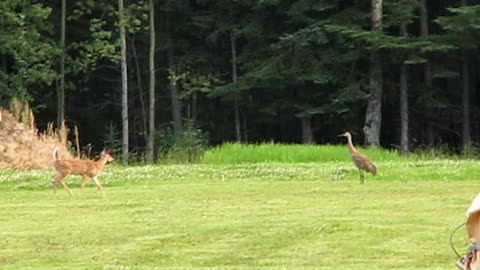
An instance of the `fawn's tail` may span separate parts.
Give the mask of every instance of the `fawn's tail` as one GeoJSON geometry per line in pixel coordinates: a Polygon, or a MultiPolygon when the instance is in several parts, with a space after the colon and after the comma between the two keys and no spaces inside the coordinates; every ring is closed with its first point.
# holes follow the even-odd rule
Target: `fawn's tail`
{"type": "Polygon", "coordinates": [[[57,160],[58,160],[58,147],[56,147],[53,152],[52,154],[54,159],[57,160]]]}

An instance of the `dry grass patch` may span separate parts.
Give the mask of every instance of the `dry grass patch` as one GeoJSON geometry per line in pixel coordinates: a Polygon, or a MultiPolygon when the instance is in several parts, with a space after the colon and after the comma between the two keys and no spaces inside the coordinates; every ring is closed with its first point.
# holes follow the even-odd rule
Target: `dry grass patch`
{"type": "MultiPolygon", "coordinates": [[[[67,158],[73,157],[67,147],[66,136],[66,128],[56,131],[51,128],[46,133],[39,133],[34,125],[33,114],[27,109],[30,113],[26,113],[29,117],[25,119],[19,111],[16,116],[5,109],[0,109],[0,169],[12,168],[19,169],[37,169],[52,168],[54,161],[52,157],[52,153],[55,147],[59,147],[62,157],[67,158]]],[[[26,109],[19,110],[22,111],[26,109]]]]}

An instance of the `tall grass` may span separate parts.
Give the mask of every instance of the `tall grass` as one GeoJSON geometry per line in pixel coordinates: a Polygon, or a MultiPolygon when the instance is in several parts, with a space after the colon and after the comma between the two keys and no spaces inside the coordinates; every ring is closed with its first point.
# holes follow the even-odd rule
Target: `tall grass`
{"type": "MultiPolygon", "coordinates": [[[[207,164],[229,164],[252,163],[267,163],[271,162],[278,163],[303,163],[318,162],[347,161],[351,159],[346,145],[312,145],[267,143],[263,144],[249,144],[227,143],[211,149],[205,152],[201,162],[207,164]]],[[[369,148],[367,149],[359,148],[360,151],[366,154],[374,161],[396,161],[405,159],[396,152],[379,148],[369,148]]]]}

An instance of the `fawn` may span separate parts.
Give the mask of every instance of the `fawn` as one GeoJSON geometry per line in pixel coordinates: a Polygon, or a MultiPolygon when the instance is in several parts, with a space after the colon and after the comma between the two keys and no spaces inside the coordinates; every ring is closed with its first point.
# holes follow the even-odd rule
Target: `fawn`
{"type": "Polygon", "coordinates": [[[100,159],[96,161],[90,160],[63,160],[58,158],[58,148],[55,148],[53,152],[53,157],[55,160],[54,166],[58,173],[58,175],[52,182],[53,193],[56,193],[56,187],[60,182],[72,197],[74,195],[65,182],[66,177],[71,174],[78,175],[82,176],[81,186],[83,190],[89,179],[92,179],[100,191],[103,192],[103,188],[98,180],[97,175],[103,170],[106,163],[108,162],[115,161],[111,154],[108,153],[104,150],[102,151],[100,159]]]}

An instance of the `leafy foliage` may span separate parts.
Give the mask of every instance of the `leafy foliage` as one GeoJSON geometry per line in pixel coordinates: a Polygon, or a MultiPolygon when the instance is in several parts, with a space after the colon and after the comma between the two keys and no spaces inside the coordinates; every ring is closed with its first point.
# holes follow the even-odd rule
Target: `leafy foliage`
{"type": "Polygon", "coordinates": [[[207,146],[207,136],[200,130],[194,127],[193,122],[188,122],[184,129],[181,133],[176,134],[172,130],[168,129],[158,132],[156,136],[157,155],[160,160],[172,163],[191,163],[198,162],[207,146]]]}
{"type": "Polygon", "coordinates": [[[111,124],[105,129],[102,139],[104,144],[104,148],[109,150],[113,152],[114,153],[119,153],[121,152],[122,144],[121,137],[122,139],[121,133],[121,129],[113,123],[109,123],[111,124]]]}
{"type": "Polygon", "coordinates": [[[29,89],[38,85],[44,85],[51,86],[57,75],[53,68],[55,63],[54,58],[58,55],[59,51],[52,41],[48,38],[48,34],[52,27],[45,22],[51,12],[51,9],[41,4],[36,4],[29,1],[15,0],[13,1],[3,1],[0,4],[0,55],[4,64],[4,68],[0,70],[0,100],[8,102],[10,98],[15,97],[26,99],[30,97],[30,93],[29,89]],[[5,70],[7,62],[10,63],[9,68],[5,70]]]}
{"type": "Polygon", "coordinates": [[[447,9],[454,15],[449,16],[445,16],[439,17],[436,21],[442,28],[448,31],[447,35],[446,35],[449,40],[449,42],[461,48],[466,49],[474,49],[478,47],[478,43],[480,36],[478,33],[478,29],[480,29],[480,20],[479,16],[480,12],[480,5],[473,5],[475,6],[470,6],[454,8],[447,9]]]}

